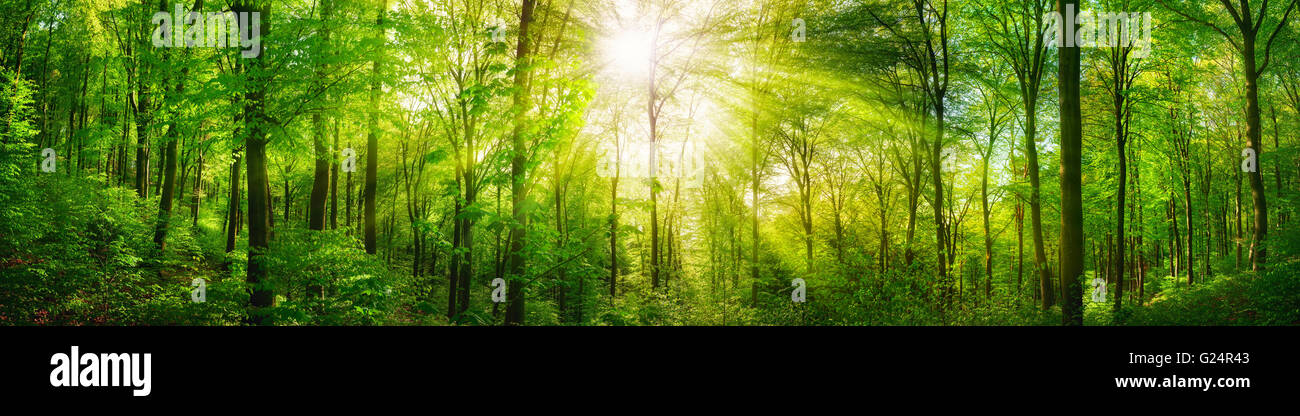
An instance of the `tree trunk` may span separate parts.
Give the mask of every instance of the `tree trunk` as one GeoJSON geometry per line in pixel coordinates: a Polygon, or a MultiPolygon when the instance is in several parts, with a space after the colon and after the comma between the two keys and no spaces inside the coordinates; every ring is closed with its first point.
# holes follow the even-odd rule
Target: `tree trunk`
{"type": "Polygon", "coordinates": [[[525,264],[524,253],[526,231],[528,216],[524,206],[527,199],[527,155],[528,151],[525,134],[528,117],[527,113],[532,105],[529,84],[531,53],[530,27],[534,19],[534,11],[536,0],[522,0],[519,31],[516,50],[513,105],[514,129],[512,136],[511,181],[512,199],[512,215],[514,220],[511,224],[510,237],[511,243],[508,272],[509,276],[507,293],[508,302],[505,320],[505,325],[521,325],[525,323],[524,268],[525,264]]]}
{"type": "MultiPolygon", "coordinates": [[[[264,257],[269,245],[271,230],[271,218],[266,153],[268,121],[265,112],[265,99],[267,84],[262,78],[265,52],[259,50],[255,58],[247,58],[248,65],[252,66],[250,83],[252,90],[248,92],[245,103],[245,110],[248,135],[246,143],[249,212],[248,213],[249,247],[247,271],[247,283],[251,290],[248,320],[254,324],[270,324],[270,320],[264,308],[276,306],[274,290],[266,282],[268,272],[264,257]]],[[[270,15],[270,2],[250,1],[239,1],[233,9],[237,12],[258,12],[264,16],[270,15]]],[[[263,37],[270,33],[270,23],[262,22],[263,37]]]]}
{"type": "MultiPolygon", "coordinates": [[[[314,161],[314,167],[313,184],[310,197],[308,211],[308,229],[320,231],[324,229],[325,221],[325,205],[330,183],[330,171],[332,155],[326,143],[326,126],[327,121],[323,119],[322,110],[318,108],[312,111],[311,123],[313,139],[314,161]]],[[[322,1],[320,19],[322,20],[321,41],[326,46],[321,50],[329,50],[330,31],[328,22],[330,18],[333,1],[322,1]]],[[[323,63],[317,63],[315,70],[317,82],[324,83],[323,77],[329,70],[328,65],[323,63]]],[[[313,60],[318,62],[324,59],[320,56],[315,56],[313,60]]]]}
{"type": "Polygon", "coordinates": [[[1261,169],[1263,159],[1261,153],[1261,124],[1258,91],[1258,76],[1255,59],[1255,40],[1253,34],[1244,38],[1243,47],[1243,67],[1245,72],[1247,109],[1247,145],[1256,155],[1255,168],[1248,175],[1254,211],[1254,232],[1251,244],[1251,260],[1252,270],[1261,271],[1266,263],[1267,251],[1265,244],[1268,228],[1266,197],[1262,182],[1261,169]]]}
{"type": "Polygon", "coordinates": [[[335,120],[334,127],[333,147],[330,156],[331,169],[330,178],[330,192],[331,196],[330,209],[330,226],[332,230],[338,228],[337,218],[338,210],[338,189],[339,167],[338,156],[340,151],[338,142],[339,134],[338,120],[335,120]]]}
{"type": "Polygon", "coordinates": [[[1115,290],[1113,302],[1113,311],[1118,313],[1122,305],[1122,297],[1124,289],[1125,230],[1125,212],[1127,177],[1126,128],[1123,117],[1124,99],[1122,72],[1125,67],[1121,64],[1115,71],[1115,90],[1114,99],[1116,147],[1118,162],[1118,171],[1119,175],[1116,193],[1117,203],[1115,233],[1117,246],[1115,251],[1116,255],[1114,260],[1115,284],[1115,290]]]}
{"type": "MultiPolygon", "coordinates": [[[[165,137],[166,145],[165,152],[161,155],[163,159],[161,172],[163,176],[161,183],[161,196],[159,204],[159,211],[155,231],[154,242],[161,250],[165,250],[165,242],[170,224],[170,219],[176,193],[176,182],[178,143],[180,139],[178,118],[180,114],[173,114],[165,137]]],[[[185,80],[189,71],[188,67],[183,67],[180,79],[176,81],[173,91],[177,97],[184,97],[185,80]]],[[[203,4],[203,0],[197,0],[190,10],[200,10],[203,4]]],[[[165,89],[170,80],[165,77],[163,83],[165,89]]],[[[160,0],[160,8],[165,6],[160,0]]],[[[85,87],[83,80],[83,97],[85,87]]],[[[188,56],[188,52],[181,55],[188,56]]],[[[166,57],[163,62],[167,62],[166,57]]]]}
{"type": "MultiPolygon", "coordinates": [[[[353,216],[352,214],[353,210],[353,187],[352,178],[353,174],[350,170],[346,176],[345,196],[344,205],[345,213],[344,217],[345,221],[345,228],[348,228],[348,234],[352,235],[351,225],[353,216]]],[[[349,140],[348,146],[350,149],[351,145],[349,140]]]]}
{"type": "Polygon", "coordinates": [[[1183,263],[1183,267],[1186,271],[1188,286],[1194,284],[1195,275],[1194,258],[1194,241],[1192,213],[1192,204],[1190,180],[1190,176],[1192,173],[1190,169],[1190,159],[1186,160],[1189,168],[1184,171],[1183,182],[1185,216],[1186,252],[1185,262],[1183,263]]]}
{"type": "Polygon", "coordinates": [[[615,170],[615,174],[611,180],[610,191],[611,198],[610,203],[610,239],[609,243],[610,251],[610,263],[609,294],[612,302],[613,298],[617,296],[617,281],[619,273],[618,252],[617,248],[619,217],[618,208],[618,185],[621,174],[621,162],[622,150],[618,141],[619,139],[616,132],[615,141],[616,145],[615,170]]]}
{"type": "Polygon", "coordinates": [[[1036,116],[1031,108],[1027,111],[1026,132],[1026,159],[1031,188],[1029,205],[1030,209],[1031,236],[1033,241],[1034,257],[1034,264],[1039,280],[1039,297],[1041,309],[1046,310],[1055,304],[1055,300],[1053,286],[1045,250],[1045,245],[1042,230],[1039,167],[1037,150],[1035,140],[1035,126],[1036,116]]]}
{"type": "MultiPolygon", "coordinates": [[[[988,158],[986,154],[982,163],[981,194],[981,198],[985,251],[984,255],[985,283],[984,292],[986,298],[991,298],[992,277],[993,273],[992,258],[992,240],[989,221],[990,217],[988,195],[988,158]]],[[[991,154],[991,145],[989,151],[991,154]]]]}
{"type": "Polygon", "coordinates": [[[230,175],[230,190],[229,203],[227,215],[227,220],[229,224],[227,228],[225,252],[229,253],[235,249],[237,236],[239,231],[241,203],[240,202],[241,195],[240,188],[241,183],[240,172],[242,159],[238,151],[232,152],[233,159],[230,175]]]}
{"type": "MultiPolygon", "coordinates": [[[[462,262],[460,259],[462,253],[453,253],[453,258],[449,265],[448,276],[448,307],[446,313],[448,319],[452,319],[459,310],[457,303],[459,298],[457,292],[461,290],[459,282],[460,270],[462,262]]],[[[462,246],[463,229],[462,231],[463,222],[459,218],[462,212],[462,205],[460,200],[456,199],[454,203],[453,220],[452,245],[454,248],[462,246]]]]}
{"type": "Polygon", "coordinates": [[[203,177],[204,157],[202,149],[199,149],[197,166],[192,190],[191,211],[192,227],[197,228],[200,212],[202,198],[203,186],[202,188],[203,177]]]}
{"type": "MultiPolygon", "coordinates": [[[[159,205],[159,211],[155,231],[154,242],[161,250],[165,249],[165,240],[168,232],[170,215],[173,207],[177,165],[177,130],[179,126],[174,120],[169,127],[168,132],[165,138],[167,142],[163,155],[164,163],[164,174],[159,205]]],[[[179,86],[176,91],[180,92],[179,86]]]]}
{"type": "MultiPolygon", "coordinates": [[[[364,244],[366,252],[373,255],[377,253],[376,218],[377,171],[379,115],[378,104],[378,97],[381,92],[381,82],[379,78],[381,67],[379,58],[375,58],[372,62],[373,77],[369,97],[369,109],[366,158],[366,175],[364,183],[364,244]]],[[[385,40],[386,32],[383,28],[387,7],[387,0],[383,0],[379,5],[376,22],[381,41],[385,40]]]]}
{"type": "MultiPolygon", "coordinates": [[[[1082,325],[1083,316],[1082,305],[1082,291],[1079,280],[1083,270],[1083,221],[1081,187],[1081,155],[1082,139],[1080,97],[1080,47],[1068,45],[1059,49],[1059,95],[1060,99],[1061,215],[1060,251],[1061,275],[1063,284],[1062,325],[1082,325]]],[[[1077,0],[1058,0],[1058,10],[1065,10],[1071,7],[1077,8],[1077,0]]]]}

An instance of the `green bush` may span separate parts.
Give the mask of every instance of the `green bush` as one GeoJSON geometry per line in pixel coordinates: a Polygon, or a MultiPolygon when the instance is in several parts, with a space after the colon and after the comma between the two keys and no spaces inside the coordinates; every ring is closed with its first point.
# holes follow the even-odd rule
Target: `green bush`
{"type": "Polygon", "coordinates": [[[347,235],[345,230],[313,231],[298,229],[277,229],[271,245],[265,256],[271,285],[280,299],[279,305],[271,311],[277,324],[300,325],[372,325],[390,323],[400,295],[408,292],[400,289],[411,283],[399,277],[400,273],[390,272],[381,260],[366,253],[359,245],[357,240],[347,235]]]}

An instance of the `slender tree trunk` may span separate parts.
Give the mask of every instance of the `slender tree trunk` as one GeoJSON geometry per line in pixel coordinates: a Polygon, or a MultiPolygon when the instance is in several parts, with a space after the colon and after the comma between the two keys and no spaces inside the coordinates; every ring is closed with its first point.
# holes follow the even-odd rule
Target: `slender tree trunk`
{"type": "Polygon", "coordinates": [[[199,218],[203,191],[202,187],[203,177],[204,157],[202,149],[198,149],[198,159],[192,192],[191,207],[191,211],[192,227],[197,228],[199,218]]]}
{"type": "Polygon", "coordinates": [[[1256,155],[1255,169],[1247,174],[1249,181],[1254,211],[1254,233],[1251,245],[1251,258],[1252,270],[1261,271],[1266,263],[1267,251],[1265,243],[1268,230],[1267,204],[1261,176],[1263,161],[1261,150],[1261,125],[1258,92],[1258,77],[1255,54],[1255,40],[1253,35],[1244,37],[1243,48],[1243,66],[1245,73],[1247,109],[1247,145],[1256,155]]]}
{"type": "Polygon", "coordinates": [[[229,224],[227,228],[225,252],[229,253],[235,249],[237,236],[239,232],[239,226],[240,222],[239,215],[241,208],[240,197],[241,199],[240,184],[241,186],[240,172],[242,159],[238,151],[232,152],[233,159],[230,175],[230,190],[229,203],[227,215],[229,224]]]}
{"type": "Polygon", "coordinates": [[[135,186],[139,198],[143,199],[148,197],[148,181],[149,159],[150,124],[152,119],[151,104],[151,94],[148,77],[151,72],[147,63],[141,62],[140,77],[137,82],[137,94],[139,98],[135,110],[135,125],[137,130],[135,186]]]}
{"type": "Polygon", "coordinates": [[[1116,144],[1119,176],[1117,183],[1116,197],[1117,203],[1115,233],[1117,246],[1114,266],[1115,274],[1115,290],[1113,302],[1113,312],[1119,312],[1122,306],[1122,297],[1124,289],[1125,230],[1125,211],[1127,179],[1127,154],[1125,149],[1127,137],[1125,124],[1123,120],[1124,98],[1124,93],[1121,86],[1123,82],[1121,73],[1123,66],[1115,70],[1115,92],[1114,99],[1116,144]]]}
{"type": "MultiPolygon", "coordinates": [[[[378,119],[379,115],[378,106],[378,97],[381,92],[381,82],[378,76],[381,72],[380,58],[375,58],[372,62],[372,70],[374,74],[369,95],[369,109],[366,158],[366,174],[364,186],[364,240],[365,250],[370,254],[377,254],[376,220],[377,168],[378,160],[378,119]]],[[[383,0],[379,5],[376,22],[381,41],[386,36],[384,28],[388,0],[383,0]]]]}
{"type": "Polygon", "coordinates": [[[340,151],[339,146],[339,132],[338,121],[335,119],[334,126],[333,146],[330,156],[331,160],[330,187],[331,200],[330,205],[330,226],[332,230],[338,228],[337,216],[338,212],[338,193],[339,165],[338,156],[340,151]]]}
{"type": "Polygon", "coordinates": [[[165,249],[165,241],[169,227],[170,217],[173,206],[177,164],[177,142],[176,131],[178,127],[176,123],[172,122],[165,139],[167,143],[163,154],[164,166],[164,176],[159,204],[159,213],[155,229],[154,242],[160,249],[165,249]]]}
{"type": "MultiPolygon", "coordinates": [[[[165,139],[166,143],[165,152],[161,155],[163,159],[160,171],[163,175],[161,182],[161,196],[159,204],[159,211],[155,231],[154,242],[161,250],[165,249],[165,242],[170,225],[170,219],[176,194],[176,182],[178,143],[180,139],[178,114],[174,114],[168,128],[165,139]]],[[[180,79],[176,81],[173,91],[177,97],[184,97],[185,82],[189,71],[187,66],[181,72],[180,79]]],[[[203,0],[196,0],[191,10],[200,10],[203,4],[203,0]]],[[[169,77],[164,77],[164,87],[170,81],[169,77]]],[[[182,53],[182,57],[187,57],[189,53],[182,53]]],[[[160,0],[160,7],[166,6],[160,0]]],[[[83,82],[83,97],[85,87],[83,82]]]]}
{"type": "Polygon", "coordinates": [[[619,272],[618,252],[617,247],[619,219],[618,206],[618,185],[621,174],[621,162],[622,150],[618,140],[617,133],[615,133],[616,152],[615,165],[615,174],[611,180],[610,191],[610,240],[609,244],[610,250],[610,263],[609,294],[612,303],[613,298],[617,296],[617,283],[619,272]]]}
{"type": "Polygon", "coordinates": [[[1023,285],[1024,241],[1024,226],[1023,228],[1024,211],[1022,202],[1017,201],[1015,217],[1017,234],[1017,284],[1016,288],[1017,298],[1019,298],[1020,292],[1023,285]]]}
{"type": "Polygon", "coordinates": [[[936,229],[936,270],[942,286],[942,307],[947,308],[952,299],[952,283],[948,274],[946,227],[945,215],[943,211],[945,190],[943,184],[941,166],[943,162],[942,150],[944,138],[943,104],[941,99],[935,103],[937,133],[931,149],[931,178],[934,194],[932,204],[936,229]]]}
{"type": "Polygon", "coordinates": [[[1244,214],[1242,200],[1242,176],[1240,170],[1236,170],[1234,177],[1235,187],[1234,203],[1235,235],[1234,241],[1236,256],[1235,263],[1237,271],[1241,269],[1243,256],[1242,253],[1243,229],[1242,218],[1244,214]]]}
{"type": "MultiPolygon", "coordinates": [[[[981,189],[981,198],[984,238],[984,245],[985,251],[984,255],[985,281],[984,293],[986,298],[991,298],[992,279],[993,273],[992,259],[993,255],[992,250],[992,238],[990,228],[990,217],[988,195],[988,155],[983,158],[982,168],[981,189]]],[[[989,152],[993,151],[990,146],[989,152]]]]}
{"type": "MultiPolygon", "coordinates": [[[[320,231],[324,229],[326,213],[325,208],[326,200],[329,189],[332,154],[326,143],[326,121],[323,116],[321,108],[312,110],[311,123],[313,139],[314,165],[313,184],[310,197],[308,211],[308,229],[320,231]]],[[[327,46],[323,50],[329,50],[330,33],[329,21],[333,5],[333,1],[321,1],[321,8],[320,17],[322,21],[321,36],[321,42],[327,46]]],[[[324,83],[323,77],[329,70],[328,64],[320,63],[325,58],[317,55],[313,60],[317,61],[315,72],[317,82],[324,83]]]]}
{"type": "MultiPolygon", "coordinates": [[[[657,176],[658,167],[657,152],[658,148],[657,131],[658,115],[656,111],[656,104],[659,100],[656,81],[657,67],[655,60],[651,58],[648,64],[648,95],[646,106],[649,125],[650,142],[649,143],[650,151],[648,152],[650,175],[649,181],[650,209],[650,223],[651,227],[650,242],[651,249],[650,260],[651,288],[656,291],[660,285],[660,248],[658,210],[657,198],[659,184],[657,176]]],[[[656,30],[656,38],[652,41],[652,45],[658,42],[656,30]]]]}
{"type": "Polygon", "coordinates": [[[1192,213],[1192,204],[1190,178],[1192,172],[1190,168],[1190,158],[1184,162],[1188,164],[1188,168],[1184,171],[1183,182],[1185,216],[1186,252],[1185,262],[1182,267],[1186,270],[1188,286],[1194,284],[1195,277],[1194,256],[1194,241],[1192,213]]]}
{"type": "MultiPolygon", "coordinates": [[[[344,217],[345,221],[345,228],[348,228],[348,233],[350,236],[352,232],[351,228],[353,207],[353,184],[352,179],[353,173],[349,171],[346,176],[345,196],[344,205],[345,213],[344,217]]],[[[348,146],[351,147],[350,140],[348,146]]]]}
{"type": "MultiPolygon", "coordinates": [[[[758,105],[755,101],[751,123],[751,133],[753,141],[751,151],[751,193],[753,206],[751,213],[752,236],[751,269],[751,306],[758,307],[758,288],[760,279],[759,270],[759,250],[760,246],[758,214],[760,207],[759,191],[760,187],[759,154],[760,139],[758,121],[758,105]]],[[[757,93],[752,99],[757,100],[757,93]]]]}
{"type": "Polygon", "coordinates": [[[1178,224],[1178,215],[1176,207],[1176,196],[1171,192],[1167,211],[1168,215],[1172,220],[1172,230],[1173,238],[1170,242],[1170,255],[1172,275],[1177,278],[1183,269],[1185,269],[1183,257],[1181,230],[1178,224]]]}
{"type": "Polygon", "coordinates": [[[329,184],[330,155],[325,142],[324,122],[320,113],[316,112],[311,119],[313,136],[314,162],[313,184],[309,201],[308,214],[308,229],[320,231],[324,229],[326,213],[325,208],[329,184]]]}
{"type": "Polygon", "coordinates": [[[508,272],[509,276],[507,292],[508,302],[505,320],[505,325],[521,325],[525,324],[524,268],[525,264],[524,253],[527,222],[527,214],[524,210],[527,194],[528,177],[527,172],[527,148],[525,135],[528,112],[532,104],[529,82],[531,59],[531,34],[530,29],[534,19],[535,0],[522,0],[518,38],[516,52],[513,105],[514,129],[512,136],[511,180],[513,221],[511,227],[509,239],[511,243],[508,272]]]}
{"type": "MultiPolygon", "coordinates": [[[[459,298],[458,307],[458,312],[463,313],[469,309],[471,281],[474,274],[474,249],[475,245],[474,230],[475,221],[471,218],[464,218],[461,230],[462,235],[461,244],[464,250],[458,283],[459,288],[458,293],[459,298]]],[[[477,195],[479,191],[474,180],[473,165],[469,165],[465,173],[466,189],[465,201],[466,207],[472,206],[477,203],[477,195]]],[[[468,156],[472,158],[472,154],[468,156]]]]}
{"type": "Polygon", "coordinates": [[[1026,131],[1026,159],[1031,188],[1029,205],[1030,211],[1031,235],[1033,242],[1035,270],[1039,280],[1039,286],[1038,290],[1041,308],[1045,310],[1055,304],[1054,293],[1051,276],[1045,249],[1045,244],[1042,231],[1039,168],[1038,157],[1035,139],[1035,125],[1036,117],[1031,110],[1027,110],[1026,131]]]}
{"type": "MultiPolygon", "coordinates": [[[[565,224],[565,193],[560,176],[561,168],[557,164],[553,188],[553,196],[556,233],[556,253],[563,253],[567,235],[565,224]]],[[[560,322],[565,322],[567,314],[567,282],[566,270],[563,266],[556,270],[556,278],[559,283],[556,287],[557,306],[560,322]]]]}
{"type": "MultiPolygon", "coordinates": [[[[459,282],[460,270],[462,262],[459,258],[463,255],[459,253],[453,253],[453,259],[450,263],[448,273],[448,307],[446,312],[448,319],[452,319],[459,310],[457,303],[459,298],[457,292],[461,290],[459,282]]],[[[463,244],[462,240],[463,232],[462,227],[464,222],[459,220],[462,210],[461,200],[457,199],[454,203],[453,219],[452,246],[458,248],[463,244]]]]}
{"type": "MultiPolygon", "coordinates": [[[[259,50],[257,56],[247,59],[248,65],[253,67],[250,73],[252,90],[248,92],[245,107],[248,134],[246,142],[247,171],[249,195],[248,199],[249,210],[248,214],[249,246],[247,273],[247,283],[251,291],[249,321],[254,324],[271,324],[264,308],[276,306],[274,290],[266,283],[268,272],[264,257],[269,245],[272,224],[271,219],[269,183],[266,165],[267,128],[269,124],[265,112],[265,100],[267,84],[262,78],[265,52],[259,50]]],[[[270,15],[270,2],[240,0],[233,9],[237,12],[258,12],[264,16],[270,15]]],[[[262,22],[262,35],[266,36],[271,30],[269,22],[262,22]]]]}

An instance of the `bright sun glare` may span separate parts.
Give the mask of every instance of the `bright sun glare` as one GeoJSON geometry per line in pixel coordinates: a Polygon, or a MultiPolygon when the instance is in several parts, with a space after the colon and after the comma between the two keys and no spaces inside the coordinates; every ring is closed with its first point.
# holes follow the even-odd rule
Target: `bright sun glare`
{"type": "Polygon", "coordinates": [[[623,75],[638,75],[646,73],[651,51],[650,38],[649,34],[635,30],[626,30],[607,40],[604,45],[604,54],[608,64],[607,69],[623,75]]]}

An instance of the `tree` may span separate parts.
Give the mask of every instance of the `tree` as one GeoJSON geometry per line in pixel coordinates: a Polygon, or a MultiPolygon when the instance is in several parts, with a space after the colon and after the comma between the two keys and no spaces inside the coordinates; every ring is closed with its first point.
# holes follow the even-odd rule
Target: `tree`
{"type": "Polygon", "coordinates": [[[813,271],[813,202],[814,198],[813,175],[827,130],[832,122],[834,107],[823,109],[812,106],[795,104],[790,107],[792,115],[779,121],[774,127],[776,139],[774,142],[779,150],[774,153],[795,184],[796,198],[796,210],[803,233],[807,271],[810,275],[813,271]]]}
{"type": "MultiPolygon", "coordinates": [[[[1062,325],[1082,325],[1083,319],[1081,277],[1083,273],[1083,214],[1081,161],[1082,139],[1082,122],[1079,92],[1080,74],[1080,46],[1068,41],[1064,47],[1058,47],[1059,61],[1060,136],[1061,156],[1061,219],[1060,252],[1062,291],[1062,325]]],[[[1067,10],[1079,8],[1076,0],[1057,0],[1058,11],[1068,15],[1067,10]]]]}
{"type": "MultiPolygon", "coordinates": [[[[317,108],[312,113],[311,119],[313,139],[313,148],[315,157],[313,181],[308,212],[309,219],[308,224],[309,229],[319,231],[325,228],[325,206],[330,184],[330,173],[332,154],[326,142],[326,126],[328,122],[322,114],[323,109],[317,108]]],[[[318,51],[312,56],[318,83],[325,83],[324,77],[329,71],[329,64],[325,51],[330,50],[330,21],[333,7],[333,2],[326,0],[320,2],[320,22],[318,51]]]]}
{"type": "Polygon", "coordinates": [[[1237,28],[1236,38],[1206,16],[1194,15],[1180,7],[1172,7],[1160,0],[1166,7],[1183,17],[1212,29],[1221,35],[1242,56],[1242,70],[1246,85],[1247,150],[1254,159],[1255,169],[1248,173],[1254,212],[1253,236],[1250,249],[1252,270],[1262,270],[1267,256],[1266,238],[1268,231],[1267,202],[1262,179],[1261,139],[1262,131],[1259,102],[1258,79],[1268,70],[1274,42],[1289,20],[1290,15],[1297,5],[1297,0],[1284,1],[1285,7],[1270,32],[1264,22],[1271,16],[1268,0],[1261,0],[1257,13],[1248,0],[1242,0],[1237,6],[1226,0],[1219,0],[1237,28]],[[1261,33],[1267,36],[1261,52],[1258,45],[1261,33]]]}
{"type": "MultiPolygon", "coordinates": [[[[248,194],[248,215],[249,247],[247,271],[247,282],[251,290],[249,320],[255,324],[271,324],[265,309],[276,305],[275,293],[269,282],[264,256],[270,245],[271,223],[269,180],[267,169],[267,135],[271,127],[266,110],[266,101],[270,76],[266,62],[266,50],[262,43],[258,43],[256,56],[247,59],[246,66],[250,89],[245,95],[244,106],[245,117],[248,194]]],[[[231,9],[240,13],[256,12],[268,17],[272,9],[270,0],[239,0],[231,9]]],[[[270,20],[261,23],[261,36],[266,37],[271,31],[270,20]]]]}
{"type": "MultiPolygon", "coordinates": [[[[372,60],[369,99],[369,113],[367,129],[366,162],[366,173],[363,192],[364,196],[364,240],[367,253],[376,255],[377,249],[376,218],[376,205],[378,162],[378,152],[379,118],[378,99],[382,91],[381,80],[382,69],[381,62],[381,55],[377,53],[372,60]]],[[[387,0],[378,2],[376,25],[380,42],[384,42],[386,34],[384,29],[385,17],[388,7],[387,0]]]]}
{"type": "Polygon", "coordinates": [[[527,157],[529,150],[526,145],[526,135],[528,131],[528,112],[532,106],[529,88],[529,82],[532,48],[530,28],[534,21],[535,0],[523,0],[520,13],[518,36],[515,58],[514,101],[511,111],[514,118],[514,130],[512,136],[511,178],[512,218],[509,240],[511,244],[508,259],[507,273],[510,277],[507,298],[508,303],[505,320],[506,325],[524,325],[525,305],[523,272],[525,266],[524,255],[526,232],[528,217],[527,207],[528,195],[527,157]]]}
{"type": "MultiPolygon", "coordinates": [[[[1109,94],[1113,119],[1113,131],[1116,148],[1118,178],[1116,191],[1115,244],[1112,269],[1114,286],[1113,311],[1117,314],[1121,309],[1125,285],[1126,246],[1125,227],[1127,188],[1129,180],[1128,153],[1126,148],[1128,144],[1133,113],[1133,101],[1129,99],[1134,83],[1141,74],[1140,59],[1131,58],[1135,48],[1141,47],[1129,33],[1137,33],[1134,20],[1123,19],[1114,22],[1102,36],[1110,37],[1107,42],[1111,47],[1107,49],[1105,62],[1109,77],[1103,78],[1103,87],[1109,94]]],[[[1120,10],[1127,10],[1128,1],[1121,1],[1120,10]]]]}
{"type": "Polygon", "coordinates": [[[895,16],[884,16],[868,9],[873,19],[897,39],[901,49],[901,62],[916,74],[917,88],[923,95],[926,105],[921,114],[921,126],[931,139],[923,140],[928,156],[930,168],[930,185],[934,192],[929,202],[933,209],[936,238],[936,272],[940,281],[942,303],[946,306],[951,300],[953,293],[952,282],[947,272],[951,255],[948,251],[949,225],[946,221],[942,169],[944,154],[946,103],[950,85],[949,26],[949,7],[946,0],[937,4],[929,0],[916,0],[895,16]],[[934,121],[934,130],[930,131],[927,124],[932,117],[934,121]]]}
{"type": "Polygon", "coordinates": [[[985,281],[984,290],[986,299],[992,297],[993,258],[993,239],[990,223],[989,178],[989,163],[1000,136],[1011,115],[1009,103],[1003,93],[1004,86],[1002,83],[1004,74],[999,71],[993,70],[988,72],[989,77],[981,77],[977,85],[977,91],[980,96],[981,111],[988,128],[984,141],[975,140],[976,149],[980,156],[980,189],[981,209],[984,238],[984,267],[985,281]]]}
{"type": "Polygon", "coordinates": [[[1033,241],[1035,271],[1038,276],[1040,306],[1045,310],[1055,303],[1043,237],[1041,215],[1042,211],[1040,170],[1037,143],[1037,114],[1044,70],[1047,63],[1047,45],[1043,41],[1048,27],[1044,19],[1044,12],[1048,10],[1048,0],[1028,0],[1014,3],[999,2],[996,9],[983,12],[984,32],[990,44],[1000,51],[1000,57],[1009,63],[1017,79],[1023,111],[1024,148],[1030,187],[1029,203],[1030,209],[1031,237],[1033,241]]]}

